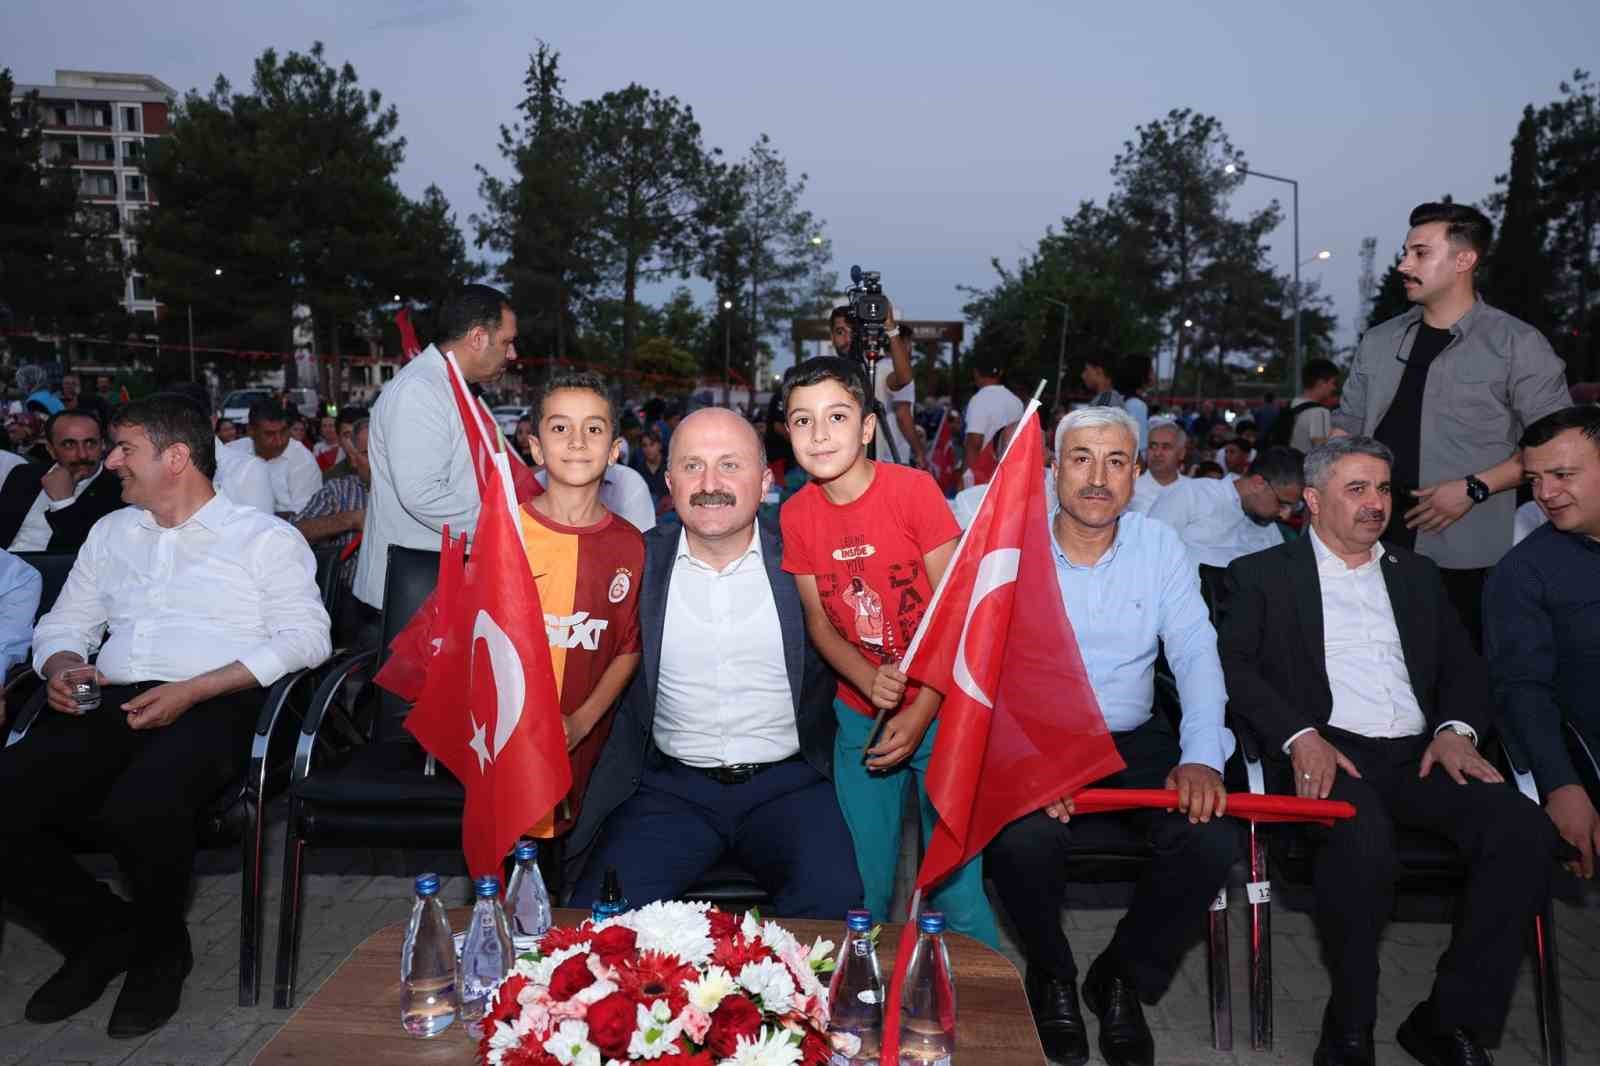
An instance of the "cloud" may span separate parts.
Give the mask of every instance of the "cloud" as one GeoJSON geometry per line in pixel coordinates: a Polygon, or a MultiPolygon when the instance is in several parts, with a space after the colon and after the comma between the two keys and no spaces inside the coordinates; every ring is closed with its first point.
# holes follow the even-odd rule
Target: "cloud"
{"type": "Polygon", "coordinates": [[[378,30],[400,27],[418,27],[435,25],[451,21],[471,14],[473,8],[464,0],[445,0],[441,3],[429,3],[424,0],[403,0],[395,6],[403,10],[377,20],[371,24],[371,29],[378,30]]]}

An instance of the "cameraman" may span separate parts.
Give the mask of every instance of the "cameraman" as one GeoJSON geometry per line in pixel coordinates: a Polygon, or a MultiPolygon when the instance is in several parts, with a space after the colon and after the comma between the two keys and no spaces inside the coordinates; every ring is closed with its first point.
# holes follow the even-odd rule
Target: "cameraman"
{"type": "MultiPolygon", "coordinates": [[[[911,367],[911,348],[908,335],[900,330],[895,318],[892,303],[885,296],[885,303],[889,308],[885,322],[888,358],[879,358],[871,369],[874,387],[874,398],[884,413],[872,446],[871,457],[880,461],[891,461],[894,457],[882,433],[887,433],[900,463],[925,469],[927,465],[924,445],[916,429],[913,417],[915,390],[911,367]]],[[[830,315],[830,336],[837,355],[846,358],[853,357],[854,324],[850,304],[835,306],[830,315]]]]}

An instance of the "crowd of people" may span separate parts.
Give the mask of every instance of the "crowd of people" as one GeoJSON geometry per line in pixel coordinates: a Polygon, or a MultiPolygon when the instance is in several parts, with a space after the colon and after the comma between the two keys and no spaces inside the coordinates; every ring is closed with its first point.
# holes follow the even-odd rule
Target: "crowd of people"
{"type": "MultiPolygon", "coordinates": [[[[1474,289],[1489,223],[1467,206],[1427,204],[1414,211],[1400,269],[1414,308],[1366,334],[1348,371],[1313,360],[1296,401],[1258,423],[1151,413],[1147,358],[1084,368],[1093,402],[1043,425],[1054,572],[1088,680],[1125,767],[1099,786],[1176,789],[1175,810],[1100,815],[1150,843],[1153,858],[1110,942],[1082,973],[1062,925],[1064,856],[1079,822],[1070,794],[1019,818],[932,893],[950,928],[993,945],[999,936],[986,878],[1025,955],[1027,996],[1047,1052],[1060,1063],[1088,1060],[1087,1003],[1107,1063],[1151,1063],[1156,1051],[1142,1006],[1160,999],[1239,852],[1227,805],[1241,730],[1258,740],[1274,791],[1352,802],[1356,816],[1312,831],[1316,914],[1333,980],[1315,1063],[1372,1063],[1381,934],[1397,879],[1396,828],[1422,828],[1455,842],[1469,871],[1453,938],[1429,993],[1400,1027],[1399,1043],[1423,1063],[1480,1063],[1509,1006],[1523,929],[1545,903],[1560,865],[1592,878],[1600,814],[1569,737],[1600,741],[1592,699],[1600,658],[1600,408],[1572,406],[1560,361],[1537,331],[1486,304],[1474,289]],[[1492,754],[1496,738],[1527,755],[1544,808],[1507,786],[1492,754]],[[1513,548],[1515,489],[1526,484],[1544,522],[1513,548]],[[1175,683],[1176,713],[1156,706],[1157,674],[1175,683]]],[[[830,322],[836,352],[795,365],[762,418],[723,409],[617,411],[606,380],[560,371],[505,442],[538,477],[516,520],[542,603],[575,783],[542,830],[561,841],[565,899],[587,907],[614,870],[635,905],[679,896],[730,854],[772,894],[777,915],[836,919],[853,906],[888,920],[908,797],[928,834],[936,814],[925,788],[943,694],[900,671],[899,663],[1025,409],[999,365],[979,365],[957,438],[967,485],[950,500],[930,475],[926,431],[916,423],[909,345],[894,323],[870,375],[852,353],[854,322],[842,308],[830,322]]],[[[184,919],[196,807],[241,767],[253,704],[276,678],[327,659],[334,627],[371,635],[382,617],[389,547],[438,550],[442,529],[471,534],[479,517],[479,485],[444,353],[473,386],[492,384],[516,357],[517,316],[500,291],[472,284],[439,309],[438,338],[396,375],[373,405],[309,425],[267,400],[229,442],[203,394],[179,388],[101,412],[80,404],[51,414],[43,459],[0,468],[0,653],[42,677],[49,709],[0,756],[0,847],[11,903],[63,948],[65,963],[28,1001],[29,1020],[57,1021],[90,1006],[119,972],[129,971],[108,1027],[115,1036],[149,1032],[173,1015],[192,959],[184,919]],[[128,878],[125,901],[74,863],[69,834],[95,818],[128,878]],[[351,564],[352,617],[330,620],[318,588],[312,546],[332,543],[351,564]],[[77,552],[66,586],[35,627],[38,577],[10,552],[77,552]],[[94,662],[103,706],[84,712],[62,673],[94,662]]]]}

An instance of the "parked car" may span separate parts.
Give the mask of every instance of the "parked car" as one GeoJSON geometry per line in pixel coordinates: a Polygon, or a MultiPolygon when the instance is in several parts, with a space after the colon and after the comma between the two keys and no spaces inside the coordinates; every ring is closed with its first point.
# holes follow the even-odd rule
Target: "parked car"
{"type": "Polygon", "coordinates": [[[222,418],[243,425],[247,420],[250,407],[259,402],[272,399],[274,394],[268,389],[247,389],[229,392],[222,403],[222,418]]]}

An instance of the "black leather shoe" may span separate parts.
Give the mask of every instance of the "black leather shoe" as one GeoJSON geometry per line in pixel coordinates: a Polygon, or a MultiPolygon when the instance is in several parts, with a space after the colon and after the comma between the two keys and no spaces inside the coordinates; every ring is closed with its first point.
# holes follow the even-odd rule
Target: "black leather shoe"
{"type": "Polygon", "coordinates": [[[1413,1057],[1427,1066],[1491,1066],[1493,1059],[1468,1028],[1459,1026],[1446,1030],[1438,1026],[1431,1000],[1418,1005],[1397,1030],[1397,1042],[1413,1057]]]}
{"type": "Polygon", "coordinates": [[[129,1038],[145,1035],[163,1026],[177,1011],[184,981],[193,967],[193,957],[189,937],[185,929],[181,941],[147,959],[141,959],[128,967],[128,974],[107,1026],[107,1034],[114,1038],[129,1038]]]}
{"type": "Polygon", "coordinates": [[[1153,1037],[1145,1020],[1135,987],[1132,982],[1116,974],[1098,959],[1090,968],[1083,985],[1084,1002],[1100,1021],[1099,1049],[1108,1066],[1154,1066],[1153,1037]]]}
{"type": "Polygon", "coordinates": [[[1375,1066],[1375,1055],[1372,1025],[1350,1027],[1339,1024],[1325,1008],[1319,1042],[1313,1057],[1313,1066],[1375,1066]]]}
{"type": "Polygon", "coordinates": [[[133,955],[135,940],[133,932],[123,933],[96,939],[72,951],[59,969],[34,993],[25,1006],[24,1017],[31,1022],[45,1024],[61,1021],[78,1013],[96,1002],[113,979],[128,968],[133,955]]]}
{"type": "Polygon", "coordinates": [[[1083,1066],[1089,1058],[1086,1026],[1080,1008],[1076,982],[1059,980],[1046,972],[1030,967],[1025,982],[1026,992],[1041,1041],[1047,1057],[1060,1066],[1083,1066]]]}

